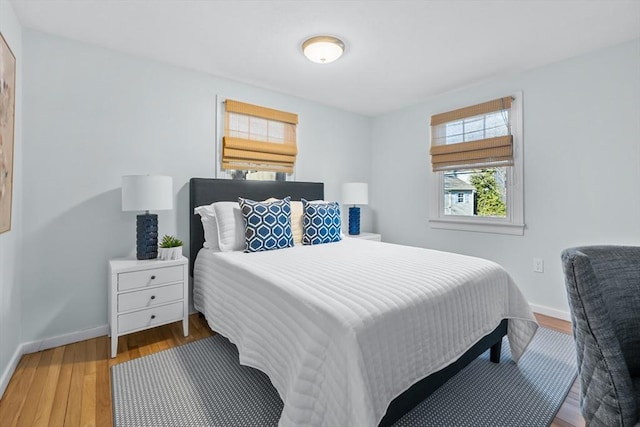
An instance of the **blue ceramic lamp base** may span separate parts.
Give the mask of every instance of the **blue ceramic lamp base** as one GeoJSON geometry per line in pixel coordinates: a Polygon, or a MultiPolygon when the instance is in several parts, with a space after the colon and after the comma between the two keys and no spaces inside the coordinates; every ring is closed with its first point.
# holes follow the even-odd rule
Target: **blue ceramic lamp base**
{"type": "Polygon", "coordinates": [[[136,230],[137,234],[136,251],[137,259],[142,260],[155,259],[158,255],[158,222],[156,214],[147,214],[137,215],[136,230]]]}
{"type": "Polygon", "coordinates": [[[354,206],[349,208],[349,235],[360,235],[360,208],[354,206]]]}

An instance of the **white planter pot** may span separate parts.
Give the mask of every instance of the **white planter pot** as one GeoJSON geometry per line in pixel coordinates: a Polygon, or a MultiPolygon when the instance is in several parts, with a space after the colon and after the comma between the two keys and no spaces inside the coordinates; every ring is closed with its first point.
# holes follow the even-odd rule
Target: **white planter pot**
{"type": "Polygon", "coordinates": [[[172,260],[179,259],[182,255],[182,246],[178,247],[170,248],[158,248],[158,258],[162,260],[172,260]]]}

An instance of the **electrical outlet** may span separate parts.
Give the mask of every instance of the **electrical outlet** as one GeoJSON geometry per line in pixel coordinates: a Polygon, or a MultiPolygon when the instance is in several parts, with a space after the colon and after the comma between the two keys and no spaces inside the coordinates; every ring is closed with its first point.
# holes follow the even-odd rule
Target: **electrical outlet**
{"type": "Polygon", "coordinates": [[[539,273],[543,273],[544,271],[544,263],[543,259],[538,258],[534,258],[533,261],[533,271],[539,273]]]}

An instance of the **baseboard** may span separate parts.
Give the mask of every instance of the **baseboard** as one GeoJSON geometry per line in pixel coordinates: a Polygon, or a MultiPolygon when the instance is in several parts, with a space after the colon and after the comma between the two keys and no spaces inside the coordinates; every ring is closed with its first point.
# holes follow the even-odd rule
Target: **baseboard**
{"type": "Polygon", "coordinates": [[[102,326],[61,335],[28,342],[22,344],[23,350],[23,354],[31,353],[61,346],[94,338],[106,335],[109,333],[109,329],[108,325],[102,325],[102,326]]]}
{"type": "Polygon", "coordinates": [[[569,312],[556,309],[548,307],[535,304],[529,304],[531,308],[534,312],[566,321],[571,322],[571,317],[569,312]]]}
{"type": "Polygon", "coordinates": [[[24,353],[22,350],[23,345],[21,344],[17,346],[17,347],[9,363],[2,374],[2,377],[0,377],[0,398],[2,398],[12,376],[21,358],[24,353]]]}

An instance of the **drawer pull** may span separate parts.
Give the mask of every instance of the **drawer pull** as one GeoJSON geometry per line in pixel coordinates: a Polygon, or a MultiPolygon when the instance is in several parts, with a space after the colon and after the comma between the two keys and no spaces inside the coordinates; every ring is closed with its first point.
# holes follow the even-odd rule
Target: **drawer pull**
{"type": "Polygon", "coordinates": [[[149,298],[152,300],[154,300],[156,298],[155,295],[153,295],[149,298]]]}
{"type": "Polygon", "coordinates": [[[154,276],[153,274],[151,277],[151,280],[155,280],[156,278],[155,274],[154,276]]]}
{"type": "Polygon", "coordinates": [[[155,319],[156,316],[155,315],[151,315],[151,318],[152,320],[155,319]]]}

